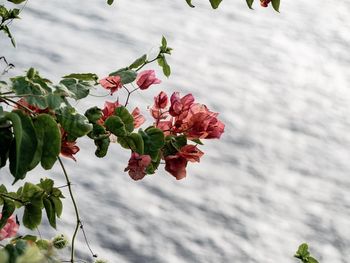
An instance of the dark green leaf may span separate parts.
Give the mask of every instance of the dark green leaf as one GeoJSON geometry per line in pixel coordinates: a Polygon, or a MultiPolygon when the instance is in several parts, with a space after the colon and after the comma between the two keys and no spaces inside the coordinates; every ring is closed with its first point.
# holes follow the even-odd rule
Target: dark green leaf
{"type": "Polygon", "coordinates": [[[163,131],[159,129],[152,126],[143,131],[141,128],[138,133],[142,136],[144,144],[144,154],[150,155],[152,159],[152,161],[156,161],[158,158],[159,154],[159,150],[164,146],[165,142],[164,135],[163,131]]]}
{"type": "Polygon", "coordinates": [[[13,139],[13,135],[11,129],[9,128],[0,128],[0,168],[4,167],[6,164],[8,157],[11,144],[13,139]]]}
{"type": "Polygon", "coordinates": [[[223,0],[210,0],[211,5],[214,9],[218,8],[218,7],[222,1],[223,0]]]}
{"type": "Polygon", "coordinates": [[[90,73],[74,73],[62,77],[62,78],[67,79],[75,79],[83,81],[91,81],[97,83],[98,77],[96,74],[90,73]]]}
{"type": "Polygon", "coordinates": [[[187,4],[191,7],[193,8],[196,6],[192,5],[192,0],[186,0],[187,4]]]}
{"type": "Polygon", "coordinates": [[[1,25],[0,27],[0,31],[3,31],[10,39],[13,46],[16,47],[16,45],[15,40],[10,31],[7,25],[1,25]]]}
{"type": "Polygon", "coordinates": [[[45,199],[43,200],[46,213],[48,219],[51,226],[56,229],[56,216],[55,211],[50,199],[45,199]]]}
{"type": "Polygon", "coordinates": [[[8,1],[13,3],[16,4],[20,4],[26,1],[27,0],[8,0],[8,1]]]}
{"type": "Polygon", "coordinates": [[[195,143],[200,145],[204,145],[202,141],[199,139],[192,139],[191,141],[195,142],[195,143]]]}
{"type": "Polygon", "coordinates": [[[280,2],[280,0],[272,0],[271,2],[273,7],[275,11],[279,12],[280,2]]]}
{"type": "Polygon", "coordinates": [[[34,123],[35,129],[43,131],[43,140],[41,160],[41,166],[47,170],[51,169],[55,162],[56,162],[61,149],[61,135],[60,130],[55,120],[50,115],[46,114],[40,114],[36,119],[34,123]]]}
{"type": "Polygon", "coordinates": [[[102,110],[97,107],[94,107],[90,108],[86,111],[84,115],[86,116],[89,121],[89,122],[94,123],[96,123],[100,118],[101,120],[101,118],[103,114],[102,115],[102,110]]]}
{"type": "Polygon", "coordinates": [[[130,69],[134,68],[138,68],[139,67],[145,63],[147,59],[147,55],[145,53],[144,55],[134,61],[129,67],[130,69]]]}
{"type": "Polygon", "coordinates": [[[6,118],[12,122],[15,140],[13,140],[9,155],[10,161],[10,170],[12,174],[15,178],[15,182],[20,179],[24,178],[33,159],[37,146],[37,142],[35,130],[32,121],[29,116],[25,115],[22,111],[18,110],[6,114],[6,118]]]}
{"type": "Polygon", "coordinates": [[[54,209],[56,213],[57,217],[60,217],[62,213],[63,207],[62,202],[59,197],[54,196],[50,196],[50,200],[51,200],[54,207],[54,209]]]}
{"type": "Polygon", "coordinates": [[[134,152],[136,152],[142,155],[144,152],[144,144],[143,139],[141,135],[137,133],[131,133],[131,134],[125,137],[118,137],[118,142],[123,148],[130,149],[134,152]]]}
{"type": "Polygon", "coordinates": [[[165,37],[163,35],[162,38],[161,42],[162,46],[161,46],[163,50],[164,48],[164,51],[167,47],[167,41],[165,37]]]}
{"type": "Polygon", "coordinates": [[[93,127],[85,116],[80,114],[76,112],[74,108],[69,107],[65,107],[57,111],[56,115],[58,121],[66,132],[71,136],[76,138],[81,137],[87,134],[91,131],[93,127]]]}
{"type": "Polygon", "coordinates": [[[110,5],[112,5],[114,1],[115,0],[107,0],[107,3],[110,5]]]}
{"type": "Polygon", "coordinates": [[[88,96],[89,93],[91,88],[94,86],[94,83],[90,81],[78,80],[79,79],[70,78],[66,78],[62,80],[59,83],[65,86],[70,91],[74,94],[72,97],[73,98],[77,100],[79,100],[88,96]]]}
{"type": "Polygon", "coordinates": [[[27,206],[26,204],[24,211],[23,218],[22,218],[24,226],[31,230],[35,229],[41,222],[42,216],[42,211],[41,207],[30,204],[28,204],[27,206]]]}
{"type": "Polygon", "coordinates": [[[104,123],[104,126],[105,124],[107,130],[111,132],[115,135],[119,137],[120,136],[122,137],[127,135],[127,130],[126,132],[125,126],[121,118],[117,116],[109,116],[104,123]]]}
{"type": "Polygon", "coordinates": [[[2,216],[0,220],[0,229],[2,229],[5,225],[6,224],[8,219],[13,213],[15,209],[15,203],[11,200],[7,199],[3,199],[3,204],[2,213],[1,211],[2,216]]]}
{"type": "Polygon", "coordinates": [[[250,9],[254,9],[252,7],[254,0],[246,0],[247,4],[250,9]]]}
{"type": "Polygon", "coordinates": [[[100,158],[104,157],[107,153],[109,147],[110,141],[111,140],[107,137],[108,138],[99,139],[94,141],[94,142],[97,147],[96,152],[95,150],[95,155],[100,158]]]}
{"type": "Polygon", "coordinates": [[[308,263],[319,263],[316,259],[312,257],[308,257],[308,263]]]}
{"type": "Polygon", "coordinates": [[[131,83],[135,80],[137,76],[137,72],[133,70],[126,68],[127,69],[122,69],[117,71],[110,74],[108,75],[113,76],[120,76],[121,80],[121,81],[123,84],[127,84],[131,83]]]}
{"type": "Polygon", "coordinates": [[[134,129],[134,121],[133,117],[126,108],[127,107],[122,106],[115,108],[115,115],[119,117],[120,117],[124,124],[126,129],[128,132],[132,132],[134,129]]]}
{"type": "Polygon", "coordinates": [[[54,184],[54,181],[51,179],[45,178],[47,179],[40,179],[40,183],[39,186],[48,194],[50,194],[52,192],[54,184]]]}

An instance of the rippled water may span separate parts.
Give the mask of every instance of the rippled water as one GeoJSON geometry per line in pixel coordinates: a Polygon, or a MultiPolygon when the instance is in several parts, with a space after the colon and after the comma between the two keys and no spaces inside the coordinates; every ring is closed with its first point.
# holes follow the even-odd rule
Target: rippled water
{"type": "MultiPolygon", "coordinates": [[[[162,171],[139,182],[132,181],[123,171],[129,156],[116,145],[112,146],[107,158],[101,160],[93,157],[93,144],[89,141],[81,140],[77,166],[69,160],[65,161],[74,183],[81,212],[93,249],[101,256],[113,262],[257,262],[261,263],[294,262],[292,256],[300,242],[307,241],[312,245],[312,250],[320,262],[345,263],[350,261],[350,52],[350,1],[343,0],[282,1],[281,14],[275,13],[270,9],[247,10],[244,0],[224,1],[220,10],[212,11],[206,1],[197,0],[197,8],[190,10],[182,0],[120,0],[110,8],[102,0],[68,1],[29,1],[21,21],[13,22],[13,29],[18,45],[16,50],[12,49],[8,40],[0,39],[0,51],[17,67],[11,74],[18,74],[32,65],[45,76],[58,80],[59,76],[72,72],[97,72],[100,76],[128,64],[144,52],[155,54],[161,35],[165,35],[175,52],[169,62],[174,67],[171,78],[139,95],[135,102],[142,102],[145,109],[153,95],[161,90],[192,92],[198,101],[205,102],[212,110],[220,112],[227,128],[222,140],[209,142],[202,148],[207,153],[199,165],[191,165],[187,179],[178,182],[162,171]]],[[[74,223],[73,210],[67,200],[63,218],[58,230],[70,235],[74,223]]],[[[79,257],[89,259],[81,234],[79,240],[79,257]]],[[[34,181],[47,173],[39,170],[28,177],[34,181]]],[[[7,171],[1,170],[1,181],[10,178],[7,171]]],[[[58,168],[53,177],[64,184],[58,168]]],[[[101,100],[92,97],[90,103],[104,104],[101,100]]],[[[88,104],[79,104],[83,109],[88,104]]]]}

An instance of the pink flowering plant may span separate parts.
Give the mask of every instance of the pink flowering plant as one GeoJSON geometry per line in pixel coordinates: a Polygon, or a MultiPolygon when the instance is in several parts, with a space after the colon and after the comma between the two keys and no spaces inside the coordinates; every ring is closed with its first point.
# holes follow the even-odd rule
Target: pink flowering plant
{"type": "MultiPolygon", "coordinates": [[[[23,75],[0,81],[0,169],[8,169],[13,178],[13,185],[22,184],[16,191],[9,191],[5,184],[0,184],[0,263],[81,262],[75,256],[75,242],[78,231],[82,231],[86,242],[93,258],[98,257],[90,248],[74,195],[71,180],[64,165],[63,157],[70,161],[79,161],[75,155],[80,151],[77,139],[86,136],[92,140],[96,148],[95,155],[100,158],[105,157],[112,144],[117,144],[130,153],[130,159],[126,162],[124,171],[135,181],[147,178],[162,168],[177,180],[184,179],[187,175],[186,169],[189,163],[199,163],[204,153],[201,149],[205,140],[220,139],[225,130],[225,124],[219,119],[219,114],[211,110],[207,106],[196,101],[192,94],[169,93],[165,91],[155,94],[153,102],[149,102],[148,110],[144,110],[138,105],[132,105],[132,96],[135,91],[152,89],[162,81],[153,69],[147,67],[156,62],[161,68],[164,76],[169,77],[172,72],[166,58],[173,52],[163,36],[157,56],[150,59],[146,53],[129,65],[100,78],[95,73],[75,73],[64,76],[58,83],[54,83],[40,75],[38,71],[31,68],[23,75]],[[54,230],[63,211],[63,201],[65,197],[60,188],[67,187],[67,192],[74,208],[76,223],[69,243],[65,236],[59,235],[51,239],[25,234],[25,229],[34,230],[38,228],[44,216],[54,230]],[[67,185],[58,187],[52,178],[43,178],[35,183],[28,181],[27,175],[40,165],[44,170],[51,170],[56,163],[61,167],[67,185]],[[92,106],[82,114],[74,107],[72,102],[87,99],[92,89],[105,89],[112,98],[101,103],[104,107],[92,106]],[[59,250],[66,247],[70,243],[70,259],[62,259],[62,254],[59,250]],[[19,229],[24,235],[18,235],[19,229]]],[[[20,10],[25,7],[26,0],[7,0],[13,4],[24,4],[21,8],[8,9],[4,4],[0,4],[0,30],[8,36],[15,47],[15,41],[9,27],[13,20],[19,18],[20,10]]],[[[318,263],[308,252],[307,244],[302,244],[294,256],[304,262],[318,263]]],[[[271,1],[274,10],[279,10],[279,0],[259,0],[262,6],[267,7],[271,1]]],[[[8,62],[3,56],[0,60],[6,64],[1,76],[5,75],[14,65],[8,62]]],[[[213,8],[217,8],[223,0],[209,0],[213,8]]],[[[247,4],[251,9],[254,0],[247,0],[247,4]]],[[[191,0],[185,0],[189,6],[194,7],[191,0]]],[[[107,0],[108,4],[112,4],[114,0],[107,0]]],[[[97,259],[96,263],[105,261],[97,259]]]]}

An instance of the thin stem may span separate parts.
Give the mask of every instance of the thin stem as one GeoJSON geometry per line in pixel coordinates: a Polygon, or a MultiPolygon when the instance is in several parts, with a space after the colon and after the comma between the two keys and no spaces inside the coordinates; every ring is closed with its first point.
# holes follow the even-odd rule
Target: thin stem
{"type": "Polygon", "coordinates": [[[13,100],[6,97],[2,97],[2,99],[10,102],[28,111],[34,115],[36,114],[34,111],[23,105],[13,100]]]}
{"type": "Polygon", "coordinates": [[[81,222],[77,205],[72,191],[71,184],[69,177],[67,173],[64,165],[60,157],[58,157],[59,162],[64,174],[67,184],[72,203],[74,207],[76,218],[76,224],[74,232],[72,237],[71,244],[72,248],[71,249],[71,258],[70,262],[73,263],[74,263],[74,257],[75,241],[76,237],[79,227],[81,224],[81,222]]]}
{"type": "Polygon", "coordinates": [[[153,59],[149,61],[145,61],[145,63],[140,66],[140,67],[135,70],[136,72],[140,70],[146,65],[151,63],[157,60],[160,56],[161,52],[159,52],[156,58],[153,59]]]}
{"type": "Polygon", "coordinates": [[[83,223],[81,221],[80,227],[82,231],[85,241],[86,244],[90,252],[94,258],[97,258],[97,254],[94,253],[91,248],[89,242],[87,238],[87,236],[85,232],[83,223]]]}
{"type": "Polygon", "coordinates": [[[27,203],[21,200],[7,195],[2,193],[0,193],[0,197],[1,196],[5,198],[7,198],[20,203],[24,205],[27,203]]]}

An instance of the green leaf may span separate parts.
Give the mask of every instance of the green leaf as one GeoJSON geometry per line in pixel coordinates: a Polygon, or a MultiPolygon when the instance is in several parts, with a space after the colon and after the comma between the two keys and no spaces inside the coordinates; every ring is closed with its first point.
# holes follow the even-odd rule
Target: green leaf
{"type": "Polygon", "coordinates": [[[218,7],[222,1],[223,0],[210,0],[210,2],[213,9],[214,7],[214,9],[218,8],[218,7]]]}
{"type": "Polygon", "coordinates": [[[160,56],[157,60],[157,61],[159,65],[162,69],[163,70],[163,74],[167,77],[169,77],[171,73],[171,70],[164,55],[160,56]]]}
{"type": "Polygon", "coordinates": [[[112,5],[114,1],[115,0],[107,0],[108,5],[112,5]]]}
{"type": "Polygon", "coordinates": [[[275,11],[279,12],[280,2],[280,0],[272,0],[271,2],[273,7],[275,11]]]}
{"type": "Polygon", "coordinates": [[[204,144],[201,140],[197,138],[198,139],[191,139],[191,141],[195,142],[195,143],[200,145],[204,145],[204,144]]]}
{"type": "Polygon", "coordinates": [[[312,257],[308,257],[308,263],[319,263],[316,259],[312,257]]]}
{"type": "Polygon", "coordinates": [[[144,152],[144,144],[143,139],[141,135],[137,133],[131,133],[131,134],[125,137],[118,137],[117,141],[123,148],[130,149],[134,152],[136,152],[142,155],[144,152]]]}
{"type": "Polygon", "coordinates": [[[44,169],[48,170],[52,168],[58,157],[61,150],[61,135],[60,130],[56,122],[53,117],[47,114],[41,114],[37,116],[37,117],[34,123],[35,129],[41,131],[43,135],[43,139],[41,159],[41,165],[44,169]]]}
{"type": "Polygon", "coordinates": [[[2,214],[2,216],[0,220],[0,229],[2,229],[6,224],[8,219],[13,213],[15,209],[15,203],[11,200],[4,198],[3,201],[4,202],[1,214],[2,214]]]}
{"type": "Polygon", "coordinates": [[[119,137],[120,136],[122,137],[127,135],[127,130],[126,132],[125,126],[121,118],[117,116],[109,116],[104,123],[104,126],[105,124],[107,130],[111,132],[115,135],[119,137]]]}
{"type": "Polygon", "coordinates": [[[59,197],[54,196],[50,196],[50,199],[52,203],[57,216],[58,217],[60,217],[62,213],[63,207],[62,202],[59,197]]]}
{"type": "Polygon", "coordinates": [[[126,129],[128,132],[132,132],[134,129],[134,121],[133,117],[129,112],[126,107],[122,106],[115,108],[115,115],[119,117],[120,117],[124,124],[126,129]]]}
{"type": "Polygon", "coordinates": [[[74,73],[67,75],[62,77],[62,78],[67,79],[75,79],[83,81],[89,81],[97,83],[98,77],[96,74],[92,73],[74,73]]]}
{"type": "Polygon", "coordinates": [[[68,90],[74,94],[72,97],[73,98],[77,100],[79,100],[88,96],[89,93],[91,88],[94,86],[94,83],[90,81],[86,81],[72,78],[66,78],[62,80],[59,83],[65,86],[68,90]]]}
{"type": "Polygon", "coordinates": [[[54,110],[58,109],[64,101],[61,96],[61,95],[53,93],[51,93],[46,96],[46,100],[48,108],[54,110]]]}
{"type": "Polygon", "coordinates": [[[41,207],[30,204],[28,204],[27,206],[26,204],[24,211],[23,218],[22,218],[24,226],[31,230],[33,230],[41,223],[42,215],[42,211],[41,207]]]}
{"type": "Polygon", "coordinates": [[[144,131],[141,128],[138,133],[142,136],[144,144],[144,154],[150,155],[154,163],[159,157],[159,150],[164,146],[165,142],[164,134],[162,130],[159,129],[152,126],[151,126],[144,131]]]}
{"type": "Polygon", "coordinates": [[[22,111],[18,110],[6,114],[6,118],[12,122],[15,139],[12,143],[9,155],[10,161],[10,169],[11,173],[15,178],[14,184],[18,180],[24,178],[27,172],[35,154],[37,146],[37,142],[35,130],[32,121],[29,116],[25,115],[22,111]]]}
{"type": "Polygon", "coordinates": [[[130,69],[134,68],[138,68],[139,67],[145,63],[147,59],[147,55],[145,53],[144,55],[134,61],[129,67],[130,69]]]}
{"type": "Polygon", "coordinates": [[[87,134],[92,130],[93,126],[84,115],[77,113],[75,109],[71,107],[66,107],[61,109],[56,112],[57,119],[58,121],[66,132],[71,136],[76,138],[81,137],[87,134]]]}
{"type": "Polygon", "coordinates": [[[192,0],[186,0],[187,4],[191,7],[193,8],[196,6],[192,5],[192,0]]]}
{"type": "Polygon", "coordinates": [[[13,139],[13,135],[12,132],[10,128],[0,128],[0,168],[4,167],[6,164],[9,154],[10,147],[13,139]]]}
{"type": "Polygon", "coordinates": [[[20,4],[26,1],[27,0],[8,0],[8,1],[13,3],[16,4],[20,4]]]}
{"type": "Polygon", "coordinates": [[[106,156],[109,147],[110,141],[111,140],[107,137],[108,138],[99,139],[94,141],[94,142],[97,147],[96,152],[95,150],[95,155],[100,158],[106,156]]]}
{"type": "Polygon", "coordinates": [[[304,243],[300,245],[295,255],[295,257],[301,259],[302,261],[306,261],[310,254],[308,250],[308,245],[305,243],[304,243]]]}
{"type": "Polygon", "coordinates": [[[122,84],[128,84],[133,82],[137,77],[137,72],[133,70],[126,68],[127,69],[122,69],[115,72],[109,74],[109,76],[120,76],[122,84]]]}
{"type": "Polygon", "coordinates": [[[93,123],[93,129],[88,135],[88,137],[94,140],[101,140],[109,137],[110,134],[108,133],[104,127],[100,125],[95,123],[94,125],[93,123]]]}
{"type": "Polygon", "coordinates": [[[45,199],[43,200],[46,213],[48,219],[51,226],[56,229],[56,216],[55,211],[50,199],[45,199]]]}
{"type": "Polygon", "coordinates": [[[247,4],[250,9],[253,9],[252,6],[254,2],[254,0],[246,0],[247,4]]]}
{"type": "Polygon", "coordinates": [[[102,115],[102,110],[97,107],[94,107],[90,108],[86,111],[84,115],[86,116],[89,121],[89,122],[94,123],[96,123],[100,118],[101,120],[101,118],[103,114],[102,115]]]}
{"type": "Polygon", "coordinates": [[[13,47],[17,47],[16,46],[15,40],[10,31],[10,30],[7,25],[1,25],[0,27],[0,31],[3,31],[10,39],[13,46],[13,47]]]}
{"type": "Polygon", "coordinates": [[[162,45],[161,47],[164,51],[167,47],[167,41],[165,37],[163,36],[162,35],[161,45],[162,45]]]}
{"type": "Polygon", "coordinates": [[[40,182],[38,186],[39,186],[48,194],[50,194],[52,192],[54,184],[54,181],[50,179],[46,178],[44,179],[40,179],[40,182]]]}

